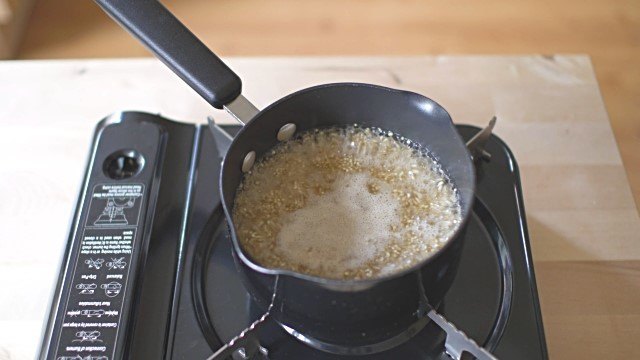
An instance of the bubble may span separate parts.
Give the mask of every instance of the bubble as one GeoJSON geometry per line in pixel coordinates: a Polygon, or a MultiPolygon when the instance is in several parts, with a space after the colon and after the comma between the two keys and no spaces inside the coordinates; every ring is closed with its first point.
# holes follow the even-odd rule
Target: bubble
{"type": "Polygon", "coordinates": [[[279,144],[264,158],[257,161],[238,189],[233,216],[241,246],[257,261],[265,267],[281,268],[328,278],[351,279],[373,278],[411,267],[442,247],[461,221],[459,200],[457,192],[435,159],[415,142],[379,128],[367,128],[353,126],[348,128],[317,129],[296,135],[293,139],[279,144]]]}

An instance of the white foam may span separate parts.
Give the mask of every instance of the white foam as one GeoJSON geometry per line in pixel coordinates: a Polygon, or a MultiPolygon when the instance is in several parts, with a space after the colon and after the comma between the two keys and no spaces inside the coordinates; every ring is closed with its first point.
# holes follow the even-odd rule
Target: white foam
{"type": "Polygon", "coordinates": [[[366,173],[352,173],[343,175],[336,180],[333,190],[322,195],[316,195],[311,198],[306,206],[286,215],[283,220],[283,226],[276,240],[276,249],[284,256],[291,260],[298,261],[303,258],[307,267],[314,269],[324,269],[339,273],[361,266],[371,260],[391,242],[390,226],[397,221],[400,203],[392,196],[390,186],[380,183],[380,191],[375,194],[369,192],[367,186],[373,179],[366,173]]]}

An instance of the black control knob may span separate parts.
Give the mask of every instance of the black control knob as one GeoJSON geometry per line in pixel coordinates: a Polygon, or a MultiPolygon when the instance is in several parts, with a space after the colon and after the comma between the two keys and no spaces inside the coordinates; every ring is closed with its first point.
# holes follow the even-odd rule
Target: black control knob
{"type": "Polygon", "coordinates": [[[142,169],[144,165],[144,158],[136,150],[120,150],[108,156],[104,163],[103,168],[104,174],[113,179],[118,180],[129,178],[138,174],[142,169]]]}

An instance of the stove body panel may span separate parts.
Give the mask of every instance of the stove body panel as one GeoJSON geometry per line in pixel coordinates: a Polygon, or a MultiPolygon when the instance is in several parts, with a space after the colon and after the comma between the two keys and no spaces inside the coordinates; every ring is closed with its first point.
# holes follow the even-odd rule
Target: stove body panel
{"type": "MultiPolygon", "coordinates": [[[[225,229],[223,213],[215,213],[219,203],[218,180],[221,160],[210,132],[203,126],[174,122],[152,114],[125,112],[103,121],[98,125],[64,260],[41,351],[40,359],[58,359],[66,354],[56,352],[68,309],[64,305],[73,294],[73,273],[83,245],[82,233],[90,215],[91,189],[101,183],[144,185],[144,194],[139,204],[140,219],[131,256],[131,261],[118,335],[110,346],[115,350],[107,359],[191,359],[206,358],[222,345],[226,334],[217,334],[209,309],[200,305],[195,299],[212,295],[203,294],[201,286],[208,275],[196,272],[207,259],[203,258],[202,240],[223,236],[225,229]],[[116,151],[135,150],[144,156],[144,167],[139,173],[124,179],[112,179],[104,166],[104,161],[116,151]]],[[[496,219],[495,228],[487,227],[488,235],[502,234],[513,265],[508,271],[513,281],[513,291],[508,294],[510,305],[503,332],[493,345],[498,358],[546,359],[547,355],[529,245],[517,164],[508,147],[498,138],[493,135],[486,148],[493,156],[490,162],[482,163],[478,172],[477,197],[487,211],[484,215],[496,219]]],[[[258,315],[250,312],[250,299],[240,303],[234,295],[243,292],[242,284],[229,282],[227,286],[216,291],[214,296],[221,301],[232,302],[238,311],[246,311],[229,332],[233,334],[258,315]]],[[[488,321],[468,299],[450,299],[447,313],[453,323],[488,321]]],[[[460,125],[457,129],[466,140],[478,131],[477,127],[460,125]]],[[[127,173],[126,164],[120,163],[116,177],[127,173]]],[[[481,326],[470,325],[469,333],[482,333],[481,326]]],[[[431,346],[425,346],[425,358],[433,358],[431,346]]],[[[228,313],[226,322],[232,322],[238,314],[228,313]]],[[[301,345],[294,348],[304,354],[305,348],[301,345]]],[[[225,127],[232,134],[239,127],[225,127]]],[[[459,286],[474,286],[472,281],[459,286]]],[[[265,337],[278,337],[275,332],[265,337]]],[[[123,209],[125,215],[133,210],[123,209]]],[[[90,356],[92,352],[78,352],[90,356]]],[[[447,358],[441,354],[434,358],[447,358]]],[[[95,285],[110,284],[105,281],[95,285]]],[[[88,327],[89,331],[100,330],[88,327]]]]}
{"type": "Polygon", "coordinates": [[[174,122],[147,113],[125,112],[112,115],[100,122],[96,128],[83,184],[62,265],[41,349],[40,359],[81,359],[163,358],[170,344],[168,340],[172,328],[174,296],[184,229],[183,220],[189,215],[187,208],[194,140],[198,132],[196,126],[174,122]]]}

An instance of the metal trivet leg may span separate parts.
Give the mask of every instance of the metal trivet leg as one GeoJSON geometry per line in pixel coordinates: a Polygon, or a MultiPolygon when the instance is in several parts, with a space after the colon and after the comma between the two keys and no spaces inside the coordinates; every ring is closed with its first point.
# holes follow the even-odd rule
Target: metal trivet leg
{"type": "Polygon", "coordinates": [[[260,345],[257,334],[257,331],[269,316],[275,302],[279,277],[277,275],[274,284],[274,288],[270,304],[264,314],[250,325],[238,335],[232,339],[207,359],[208,360],[225,360],[230,357],[234,360],[249,360],[247,359],[258,360],[263,359],[268,360],[268,350],[260,345]]]}
{"type": "Polygon", "coordinates": [[[432,310],[426,315],[431,319],[446,333],[445,348],[446,353],[454,360],[460,360],[465,352],[469,353],[479,360],[498,360],[494,356],[485,349],[479,346],[475,341],[471,339],[463,332],[457,328],[434,310],[432,310]]]}
{"type": "Polygon", "coordinates": [[[446,334],[445,345],[445,353],[454,360],[461,360],[463,353],[469,353],[479,360],[498,360],[490,352],[480,346],[473,340],[468,337],[463,331],[459,330],[450,322],[437,312],[430,303],[426,295],[422,279],[422,274],[418,271],[418,286],[421,297],[420,312],[427,311],[426,316],[436,323],[446,334]]]}
{"type": "Polygon", "coordinates": [[[491,154],[487,152],[484,148],[491,135],[496,122],[496,116],[493,116],[488,125],[472,137],[466,144],[474,162],[481,160],[489,161],[491,157],[491,154]]]}

